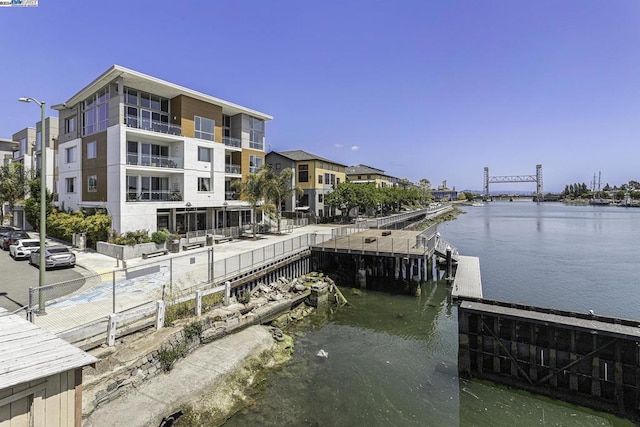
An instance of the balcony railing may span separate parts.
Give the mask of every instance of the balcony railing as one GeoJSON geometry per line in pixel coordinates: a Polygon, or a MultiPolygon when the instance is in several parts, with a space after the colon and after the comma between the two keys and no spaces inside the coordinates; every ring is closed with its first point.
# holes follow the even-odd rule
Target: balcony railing
{"type": "Polygon", "coordinates": [[[241,167],[240,165],[230,164],[225,164],[225,173],[230,174],[241,174],[241,167]]]}
{"type": "Polygon", "coordinates": [[[225,191],[225,200],[239,200],[240,198],[240,194],[239,192],[231,191],[225,191]]]}
{"type": "Polygon", "coordinates": [[[131,153],[127,153],[127,164],[130,165],[144,166],[166,168],[182,168],[182,158],[174,157],[143,154],[131,153]]]}
{"type": "Polygon", "coordinates": [[[137,116],[126,116],[125,121],[126,125],[129,127],[146,130],[163,133],[174,135],[182,135],[182,130],[180,125],[173,124],[165,122],[161,122],[148,119],[140,118],[137,116]]]}
{"type": "Polygon", "coordinates": [[[152,191],[144,191],[140,192],[134,191],[129,191],[127,194],[127,201],[132,202],[147,202],[170,201],[182,201],[182,194],[180,191],[160,190],[156,190],[152,191]]]}
{"type": "Polygon", "coordinates": [[[240,139],[227,136],[223,136],[223,143],[227,146],[238,148],[241,148],[242,144],[242,142],[240,139]]]}

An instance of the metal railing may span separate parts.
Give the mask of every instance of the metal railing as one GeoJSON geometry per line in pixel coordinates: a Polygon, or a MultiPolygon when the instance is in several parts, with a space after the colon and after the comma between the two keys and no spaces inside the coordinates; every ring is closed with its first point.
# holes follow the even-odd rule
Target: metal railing
{"type": "Polygon", "coordinates": [[[225,191],[225,200],[240,200],[240,193],[235,191],[225,191]]]}
{"type": "Polygon", "coordinates": [[[115,269],[109,273],[91,276],[51,285],[29,289],[29,304],[27,311],[33,322],[59,335],[68,334],[79,329],[88,330],[104,323],[106,317],[112,314],[131,316],[138,310],[152,316],[152,308],[157,300],[173,301],[196,290],[209,289],[256,269],[307,251],[311,245],[326,240],[328,236],[312,234],[304,234],[219,260],[215,260],[215,248],[191,251],[168,258],[121,269],[115,269]],[[41,297],[44,302],[45,313],[37,313],[41,297]]]}
{"type": "Polygon", "coordinates": [[[146,202],[169,201],[182,201],[182,197],[181,192],[174,191],[168,190],[153,190],[155,191],[133,192],[127,192],[127,202],[146,202]]]}
{"type": "Polygon", "coordinates": [[[182,158],[176,157],[163,156],[144,154],[131,153],[127,153],[127,165],[144,166],[164,168],[182,168],[182,158]]]}
{"type": "Polygon", "coordinates": [[[225,173],[230,174],[241,174],[241,167],[240,165],[232,164],[225,164],[225,173]]]}
{"type": "Polygon", "coordinates": [[[242,142],[240,139],[232,137],[227,136],[223,136],[223,141],[224,145],[231,147],[240,148],[242,147],[242,142]]]}
{"type": "Polygon", "coordinates": [[[129,115],[125,117],[125,124],[129,127],[146,130],[168,134],[175,135],[182,135],[182,129],[180,125],[179,125],[147,119],[141,118],[137,116],[129,116],[129,115]]]}

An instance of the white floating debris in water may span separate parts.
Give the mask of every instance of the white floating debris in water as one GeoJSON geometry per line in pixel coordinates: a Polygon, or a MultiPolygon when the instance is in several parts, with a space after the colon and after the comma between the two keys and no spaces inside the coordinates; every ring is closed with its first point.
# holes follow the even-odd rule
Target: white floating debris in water
{"type": "Polygon", "coordinates": [[[317,354],[318,357],[321,357],[328,358],[329,353],[322,349],[320,349],[317,354]]]}

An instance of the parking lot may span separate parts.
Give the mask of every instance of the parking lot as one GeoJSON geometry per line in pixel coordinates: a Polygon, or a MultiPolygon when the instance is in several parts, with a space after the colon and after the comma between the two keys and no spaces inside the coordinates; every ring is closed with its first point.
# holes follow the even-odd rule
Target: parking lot
{"type": "MultiPolygon", "coordinates": [[[[14,261],[10,256],[8,251],[0,250],[0,307],[13,311],[28,304],[28,293],[29,287],[38,287],[39,283],[39,271],[37,267],[31,266],[27,260],[14,261]]],[[[75,268],[69,268],[50,270],[46,271],[45,280],[46,284],[52,284],[74,279],[81,278],[83,269],[77,265],[75,268]]],[[[66,291],[73,292],[75,289],[67,287],[66,291]]],[[[78,289],[83,283],[83,281],[78,281],[78,289]]]]}

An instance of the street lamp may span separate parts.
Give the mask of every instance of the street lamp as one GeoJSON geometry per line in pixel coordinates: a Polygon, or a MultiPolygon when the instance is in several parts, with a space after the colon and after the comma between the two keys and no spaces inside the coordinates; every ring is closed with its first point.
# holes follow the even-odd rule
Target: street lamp
{"type": "Polygon", "coordinates": [[[187,202],[186,205],[187,218],[186,225],[187,223],[186,235],[187,243],[189,243],[189,239],[190,223],[189,225],[190,220],[189,219],[190,209],[192,205],[191,202],[187,202]]]}
{"type": "Polygon", "coordinates": [[[26,97],[22,97],[17,100],[28,103],[33,102],[41,108],[41,157],[40,180],[40,217],[39,226],[40,248],[39,252],[40,256],[39,269],[39,314],[45,314],[45,305],[44,296],[41,288],[45,285],[45,279],[46,263],[45,259],[46,221],[46,155],[45,132],[45,102],[40,102],[34,98],[26,97]]]}
{"type": "Polygon", "coordinates": [[[228,202],[225,201],[223,204],[224,211],[223,218],[223,233],[226,237],[227,218],[227,212],[228,202]]]}

